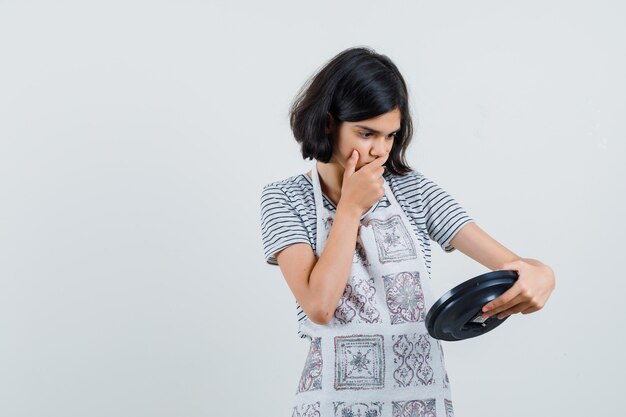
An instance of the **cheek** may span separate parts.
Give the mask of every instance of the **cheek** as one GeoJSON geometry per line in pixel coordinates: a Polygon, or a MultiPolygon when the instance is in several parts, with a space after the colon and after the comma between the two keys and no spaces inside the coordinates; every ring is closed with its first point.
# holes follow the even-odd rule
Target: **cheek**
{"type": "Polygon", "coordinates": [[[340,144],[339,148],[339,152],[345,159],[349,158],[353,150],[357,150],[359,154],[359,161],[363,160],[363,156],[367,154],[369,150],[365,142],[361,141],[354,140],[352,141],[346,141],[340,144]]]}

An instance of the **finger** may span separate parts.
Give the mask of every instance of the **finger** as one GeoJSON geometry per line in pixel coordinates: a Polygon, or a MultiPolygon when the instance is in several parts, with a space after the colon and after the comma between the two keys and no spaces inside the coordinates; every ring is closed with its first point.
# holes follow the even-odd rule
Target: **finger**
{"type": "Polygon", "coordinates": [[[516,305],[501,312],[497,315],[498,320],[499,319],[503,319],[508,316],[514,314],[519,313],[527,309],[531,306],[531,303],[527,302],[521,302],[516,305]]]}
{"type": "Polygon", "coordinates": [[[491,315],[495,314],[503,309],[510,307],[510,302],[518,296],[521,292],[519,286],[514,285],[498,297],[488,303],[483,307],[482,311],[491,315]]]}
{"type": "Polygon", "coordinates": [[[521,312],[523,314],[529,314],[537,311],[541,309],[540,308],[535,306],[532,306],[526,309],[521,312]]]}
{"type": "Polygon", "coordinates": [[[353,174],[354,174],[359,155],[357,150],[355,148],[352,153],[350,157],[348,158],[344,172],[344,178],[353,174]]]}
{"type": "Polygon", "coordinates": [[[527,301],[527,299],[523,298],[523,297],[520,293],[519,295],[508,302],[496,308],[483,313],[483,315],[493,316],[498,314],[511,308],[522,303],[528,302],[527,301]]]}
{"type": "Polygon", "coordinates": [[[387,153],[377,158],[373,161],[365,165],[364,167],[368,167],[368,169],[372,169],[372,170],[382,166],[387,160],[390,153],[390,152],[387,153]]]}

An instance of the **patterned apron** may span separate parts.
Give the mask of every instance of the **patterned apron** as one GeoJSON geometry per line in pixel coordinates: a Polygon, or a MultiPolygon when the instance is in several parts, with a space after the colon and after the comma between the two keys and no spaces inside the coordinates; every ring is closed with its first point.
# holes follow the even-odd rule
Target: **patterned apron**
{"type": "MultiPolygon", "coordinates": [[[[316,324],[310,320],[301,320],[299,329],[311,342],[293,402],[293,417],[453,417],[453,409],[450,388],[440,341],[431,337],[425,326],[425,315],[435,301],[431,292],[427,268],[420,249],[420,243],[408,219],[385,179],[384,189],[391,206],[374,209],[376,203],[361,217],[350,276],[332,319],[327,325],[316,324]]],[[[316,256],[320,257],[330,230],[335,213],[324,207],[318,172],[314,161],[312,173],[317,223],[316,256]]]]}

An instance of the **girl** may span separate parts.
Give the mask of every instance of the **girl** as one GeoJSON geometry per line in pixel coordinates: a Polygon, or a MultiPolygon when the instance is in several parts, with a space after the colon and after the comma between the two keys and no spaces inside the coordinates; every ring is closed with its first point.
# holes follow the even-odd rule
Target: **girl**
{"type": "Polygon", "coordinates": [[[519,278],[510,289],[484,307],[484,318],[496,314],[500,318],[516,313],[528,314],[542,308],[556,283],[552,269],[539,261],[519,257],[485,233],[457,202],[433,181],[409,167],[404,157],[413,134],[406,83],[391,59],[368,48],[350,48],[336,55],[305,85],[292,105],[290,116],[291,127],[303,157],[315,160],[310,171],[265,185],[261,194],[261,227],[266,263],[279,267],[296,300],[299,336],[309,340],[310,347],[293,400],[293,416],[389,416],[453,416],[452,397],[441,344],[427,333],[424,320],[428,310],[436,300],[431,290],[429,239],[435,240],[446,252],[458,250],[492,270],[507,269],[518,271],[519,278]]]}

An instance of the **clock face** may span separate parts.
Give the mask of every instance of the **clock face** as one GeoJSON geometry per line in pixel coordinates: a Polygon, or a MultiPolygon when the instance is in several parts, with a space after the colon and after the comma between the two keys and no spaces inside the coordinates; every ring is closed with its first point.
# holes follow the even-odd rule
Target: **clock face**
{"type": "Polygon", "coordinates": [[[483,274],[466,281],[444,294],[432,307],[428,312],[426,318],[427,329],[431,336],[437,339],[449,341],[455,341],[480,336],[494,329],[503,323],[507,318],[499,319],[494,315],[487,318],[482,318],[482,307],[509,289],[516,282],[518,275],[516,271],[500,270],[483,274]]]}

